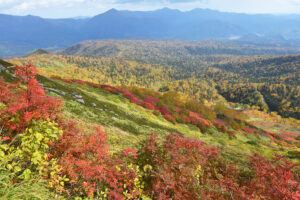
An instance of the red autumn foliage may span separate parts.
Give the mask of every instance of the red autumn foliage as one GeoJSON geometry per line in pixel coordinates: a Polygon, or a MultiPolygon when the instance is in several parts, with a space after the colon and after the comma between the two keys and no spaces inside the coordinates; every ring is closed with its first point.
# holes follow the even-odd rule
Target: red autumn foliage
{"type": "Polygon", "coordinates": [[[140,98],[139,97],[135,95],[130,92],[127,91],[123,93],[123,97],[124,97],[130,100],[130,102],[134,103],[138,105],[142,104],[141,103],[140,98]]]}
{"type": "Polygon", "coordinates": [[[3,142],[7,141],[11,139],[9,136],[4,136],[1,141],[3,142]]]}
{"type": "Polygon", "coordinates": [[[199,118],[206,119],[206,117],[200,113],[192,111],[189,110],[189,116],[194,117],[198,119],[199,118]]]}
{"type": "Polygon", "coordinates": [[[182,108],[177,106],[174,106],[174,109],[176,113],[180,113],[182,110],[182,108]]]}
{"type": "Polygon", "coordinates": [[[221,126],[226,126],[230,128],[232,127],[226,122],[220,119],[213,119],[213,124],[218,127],[221,126]]]}
{"type": "Polygon", "coordinates": [[[150,103],[151,104],[156,105],[156,103],[160,100],[158,98],[150,96],[146,96],[144,99],[144,102],[150,103]]]}
{"type": "Polygon", "coordinates": [[[255,129],[248,127],[244,127],[243,130],[247,133],[254,134],[255,133],[255,129]]]}
{"type": "Polygon", "coordinates": [[[251,167],[255,173],[255,177],[248,186],[247,192],[249,199],[261,199],[272,200],[276,199],[287,200],[292,199],[296,196],[300,189],[300,180],[297,174],[292,172],[296,165],[290,161],[279,156],[276,156],[273,160],[269,160],[257,154],[251,157],[251,167]]]}
{"type": "Polygon", "coordinates": [[[134,159],[137,159],[137,150],[130,148],[128,148],[126,149],[122,152],[123,157],[124,156],[133,156],[134,159]]]}
{"type": "MultiPolygon", "coordinates": [[[[183,123],[190,123],[195,125],[204,130],[211,128],[211,124],[205,117],[205,116],[198,112],[190,111],[186,111],[188,115],[192,117],[188,119],[185,117],[180,117],[182,116],[177,114],[184,110],[178,106],[174,106],[174,112],[170,110],[167,106],[155,106],[160,100],[159,98],[149,95],[159,95],[159,94],[147,89],[137,88],[136,87],[121,89],[112,86],[106,85],[102,85],[76,80],[68,80],[62,79],[58,77],[54,77],[55,78],[67,82],[82,84],[87,84],[94,87],[102,87],[106,91],[116,94],[123,94],[123,98],[124,97],[130,100],[130,102],[135,104],[140,105],[147,109],[152,110],[156,109],[162,114],[165,119],[174,123],[177,118],[177,122],[183,123]],[[144,99],[142,102],[139,96],[140,96],[144,99]],[[138,96],[134,94],[140,95],[138,96]]],[[[168,99],[167,103],[168,102],[173,102],[167,98],[173,98],[171,94],[171,96],[164,96],[164,100],[168,99]]]]}
{"type": "Polygon", "coordinates": [[[54,145],[55,152],[54,150],[53,156],[59,158],[60,162],[59,163],[63,168],[63,174],[67,176],[70,180],[66,185],[66,191],[70,194],[78,193],[83,193],[90,197],[94,197],[95,196],[100,197],[99,192],[108,187],[108,195],[109,199],[114,199],[119,200],[124,199],[123,192],[127,191],[129,195],[137,196],[139,192],[134,190],[134,181],[137,176],[134,169],[136,167],[129,168],[125,161],[124,161],[126,157],[131,157],[136,158],[136,151],[133,149],[124,150],[123,154],[123,159],[117,157],[113,157],[109,152],[108,146],[106,142],[106,138],[107,134],[102,131],[99,127],[95,129],[95,133],[91,134],[92,135],[86,133],[82,130],[78,130],[77,126],[73,122],[65,125],[64,130],[64,134],[58,143],[54,145]],[[124,188],[124,184],[126,184],[126,188],[124,188]]]}
{"type": "Polygon", "coordinates": [[[140,164],[146,166],[152,166],[145,178],[146,189],[147,195],[154,199],[159,199],[163,200],[168,199],[173,199],[177,200],[182,199],[206,199],[210,198],[215,199],[227,199],[222,197],[227,197],[226,191],[220,192],[211,192],[202,186],[208,184],[212,187],[220,187],[220,182],[216,176],[218,176],[216,173],[224,174],[230,181],[232,173],[236,172],[234,168],[223,166],[218,161],[219,154],[216,148],[207,146],[197,140],[172,134],[165,137],[162,146],[160,146],[158,139],[153,133],[145,144],[144,148],[140,151],[139,160],[140,164]]]}
{"type": "Polygon", "coordinates": [[[125,92],[124,91],[118,88],[112,86],[106,85],[101,85],[102,88],[107,91],[113,93],[117,94],[121,93],[125,92]]]}
{"type": "Polygon", "coordinates": [[[199,118],[193,117],[189,117],[187,121],[192,124],[198,127],[204,131],[204,129],[211,128],[211,125],[209,121],[205,119],[201,118],[197,117],[199,118]]]}
{"type": "Polygon", "coordinates": [[[162,116],[164,117],[164,118],[169,121],[174,122],[175,122],[176,119],[171,115],[170,114],[166,114],[162,116]]]}
{"type": "Polygon", "coordinates": [[[170,111],[166,106],[157,106],[156,109],[159,110],[162,115],[164,115],[169,114],[169,116],[171,112],[170,111]]]}
{"type": "Polygon", "coordinates": [[[20,79],[21,82],[13,84],[4,82],[0,80],[0,102],[2,102],[6,105],[5,108],[0,111],[0,117],[1,115],[0,123],[3,124],[4,128],[16,131],[21,132],[26,128],[26,124],[32,119],[36,120],[43,119],[55,119],[60,110],[61,104],[58,98],[50,97],[46,96],[44,90],[39,84],[35,77],[38,72],[36,69],[37,68],[30,63],[23,66],[15,66],[15,76],[20,79]],[[26,85],[26,89],[20,89],[20,84],[22,83],[26,85]],[[8,116],[10,117],[3,117],[8,116]]]}
{"type": "Polygon", "coordinates": [[[81,85],[87,85],[87,82],[80,80],[72,80],[73,82],[81,85]]]}
{"type": "Polygon", "coordinates": [[[65,82],[68,83],[73,83],[73,81],[69,79],[60,79],[60,80],[65,82]]]}
{"type": "Polygon", "coordinates": [[[150,110],[154,110],[155,109],[155,105],[151,103],[147,102],[143,101],[145,102],[142,102],[142,106],[145,108],[150,110]]]}
{"type": "Polygon", "coordinates": [[[158,98],[150,96],[146,96],[143,101],[142,106],[145,108],[152,110],[154,110],[156,106],[156,104],[159,100],[158,98]]]}
{"type": "MultiPolygon", "coordinates": [[[[0,112],[1,126],[10,131],[1,132],[2,142],[9,141],[13,138],[5,133],[14,134],[25,129],[27,121],[33,119],[37,120],[49,118],[58,121],[64,132],[59,141],[52,145],[49,159],[53,157],[58,158],[59,163],[63,169],[62,173],[70,178],[63,188],[71,195],[87,195],[91,197],[105,198],[98,192],[108,187],[108,199],[124,200],[124,191],[131,195],[127,199],[140,199],[139,193],[135,189],[134,180],[139,177],[136,173],[136,164],[145,171],[143,178],[145,185],[144,192],[154,199],[206,199],[223,200],[227,199],[242,200],[279,200],[299,199],[299,185],[300,181],[295,169],[299,170],[295,164],[288,160],[278,156],[271,160],[258,155],[251,156],[249,169],[252,173],[247,176],[230,164],[224,162],[218,151],[215,147],[209,147],[197,140],[172,134],[165,137],[162,144],[153,133],[139,151],[130,148],[125,150],[119,155],[111,155],[106,141],[106,134],[99,128],[95,128],[95,133],[91,134],[79,129],[75,123],[67,123],[57,120],[57,113],[60,109],[60,103],[56,98],[47,97],[35,78],[37,71],[32,64],[16,67],[15,75],[26,85],[26,89],[20,89],[20,83],[6,83],[0,80],[0,100],[5,106],[0,112]],[[13,116],[15,120],[8,116],[13,116]]],[[[294,137],[294,135],[287,133],[278,134],[274,133],[268,133],[273,139],[282,142],[280,137],[294,137]]],[[[204,117],[188,117],[184,115],[178,115],[191,123],[198,123],[204,117]]],[[[176,119],[170,114],[174,114],[166,107],[162,107],[166,117],[171,121],[176,119]]],[[[214,121],[216,126],[227,127],[225,123],[214,121]]],[[[247,127],[243,130],[250,133],[255,133],[254,129],[247,127]]],[[[123,94],[122,90],[106,87],[123,94]]]]}
{"type": "Polygon", "coordinates": [[[179,116],[183,123],[191,123],[191,121],[190,117],[189,117],[185,115],[179,115],[179,116]]]}
{"type": "Polygon", "coordinates": [[[213,199],[217,200],[221,199],[225,200],[229,199],[240,200],[252,200],[267,199],[265,200],[281,199],[285,200],[290,199],[297,199],[299,189],[299,176],[293,171],[297,166],[290,161],[280,157],[275,157],[272,161],[257,155],[252,156],[250,167],[252,171],[252,175],[246,175],[231,165],[222,160],[216,148],[209,147],[197,140],[176,135],[169,135],[165,137],[162,145],[153,133],[140,151],[139,158],[139,164],[143,166],[152,166],[148,170],[144,178],[146,186],[145,189],[148,195],[154,199],[213,199]]]}
{"type": "Polygon", "coordinates": [[[211,128],[211,125],[209,121],[205,119],[201,118],[199,118],[199,125],[207,128],[211,128]]]}

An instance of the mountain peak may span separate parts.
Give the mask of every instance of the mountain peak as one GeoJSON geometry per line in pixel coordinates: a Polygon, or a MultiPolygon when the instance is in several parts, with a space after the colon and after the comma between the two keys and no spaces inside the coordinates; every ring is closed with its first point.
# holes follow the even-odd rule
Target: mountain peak
{"type": "Polygon", "coordinates": [[[173,9],[166,7],[164,7],[155,11],[168,12],[181,12],[181,11],[177,9],[173,9]]]}
{"type": "Polygon", "coordinates": [[[48,54],[50,53],[42,49],[38,49],[28,55],[28,56],[37,55],[48,54]]]}
{"type": "Polygon", "coordinates": [[[113,8],[109,10],[104,13],[117,13],[119,11],[117,9],[113,8]]]}

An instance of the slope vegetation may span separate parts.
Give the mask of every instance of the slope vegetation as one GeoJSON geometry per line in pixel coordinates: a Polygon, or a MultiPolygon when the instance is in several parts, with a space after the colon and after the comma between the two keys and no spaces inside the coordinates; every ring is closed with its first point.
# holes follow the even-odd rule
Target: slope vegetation
{"type": "Polygon", "coordinates": [[[127,50],[117,55],[108,53],[106,57],[99,58],[50,54],[46,55],[39,55],[13,59],[12,62],[19,63],[23,61],[27,62],[33,60],[43,74],[58,76],[69,79],[78,79],[98,83],[105,83],[111,85],[121,85],[145,87],[158,91],[172,89],[176,91],[192,97],[200,101],[207,101],[212,103],[221,102],[226,103],[226,101],[238,103],[245,105],[255,106],[264,111],[275,111],[285,117],[291,117],[300,118],[299,111],[299,97],[300,93],[299,84],[299,55],[279,56],[245,56],[219,55],[193,56],[183,51],[166,51],[162,46],[155,48],[150,46],[146,49],[147,41],[137,54],[132,54],[135,52],[134,48],[129,46],[127,50]],[[124,56],[131,58],[136,61],[126,60],[124,56]],[[138,60],[136,56],[140,56],[138,60]]]}
{"type": "MultiPolygon", "coordinates": [[[[182,199],[251,199],[261,197],[268,200],[275,199],[298,199],[299,181],[297,177],[299,170],[294,164],[299,162],[299,121],[292,121],[253,110],[242,111],[220,104],[209,106],[171,91],[157,92],[149,89],[134,87],[117,87],[78,80],[36,75],[37,71],[32,64],[26,65],[2,70],[0,75],[7,81],[0,80],[0,123],[2,127],[0,134],[0,170],[0,184],[6,187],[1,190],[0,197],[14,199],[18,194],[20,198],[61,199],[77,199],[81,198],[100,199],[182,199]],[[264,179],[269,173],[273,174],[271,179],[264,179]]],[[[11,64],[1,61],[3,65],[10,66],[11,64]]]]}

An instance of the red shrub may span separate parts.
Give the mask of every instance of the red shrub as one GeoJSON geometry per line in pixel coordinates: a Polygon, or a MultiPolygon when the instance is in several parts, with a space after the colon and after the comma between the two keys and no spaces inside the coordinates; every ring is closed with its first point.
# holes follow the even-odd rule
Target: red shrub
{"type": "Polygon", "coordinates": [[[171,115],[170,114],[166,114],[162,116],[165,118],[165,119],[174,123],[176,119],[171,115]]]}
{"type": "Polygon", "coordinates": [[[100,88],[101,86],[102,85],[94,83],[88,82],[87,83],[88,85],[93,87],[100,88]]]}
{"type": "Polygon", "coordinates": [[[156,103],[160,100],[158,98],[150,96],[146,96],[144,100],[144,102],[150,103],[151,104],[156,105],[156,103]]]}
{"type": "MultiPolygon", "coordinates": [[[[90,135],[78,130],[75,124],[70,124],[66,126],[65,133],[60,140],[54,147],[55,151],[53,155],[59,158],[60,162],[59,164],[63,167],[63,174],[67,176],[70,180],[66,187],[67,192],[71,194],[74,193],[83,193],[90,197],[104,198],[99,192],[108,189],[108,198],[119,200],[124,199],[124,192],[127,192],[130,197],[138,197],[139,192],[135,190],[135,185],[134,180],[138,178],[135,170],[136,166],[129,167],[124,160],[116,157],[112,157],[109,153],[108,147],[106,143],[106,134],[99,128],[95,128],[96,132],[90,135]]],[[[123,152],[123,156],[132,156],[136,159],[136,151],[132,149],[128,149],[123,152]]]]}
{"type": "Polygon", "coordinates": [[[213,119],[213,124],[218,127],[222,126],[226,126],[230,128],[232,127],[226,122],[220,119],[213,119]]]}
{"type": "Polygon", "coordinates": [[[179,112],[183,109],[177,106],[174,106],[174,109],[176,113],[181,113],[179,112]]]}
{"type": "Polygon", "coordinates": [[[72,83],[74,82],[70,79],[65,79],[55,78],[57,79],[67,83],[72,83]]]}
{"type": "Polygon", "coordinates": [[[130,148],[128,148],[126,149],[122,152],[123,157],[124,156],[133,156],[134,159],[137,159],[137,150],[130,148]]]}
{"type": "Polygon", "coordinates": [[[247,133],[254,134],[255,133],[255,129],[248,127],[244,127],[243,130],[247,133]]]}
{"type": "Polygon", "coordinates": [[[180,115],[180,118],[186,123],[191,123],[191,122],[190,118],[185,115],[180,115]]]}
{"type": "Polygon", "coordinates": [[[5,109],[0,110],[0,124],[3,124],[3,128],[14,130],[21,132],[25,129],[28,122],[33,119],[37,120],[40,119],[55,119],[60,110],[61,102],[57,98],[51,97],[46,96],[44,90],[40,86],[38,82],[35,77],[38,72],[33,64],[28,64],[24,66],[15,66],[15,75],[26,85],[26,89],[20,89],[19,84],[12,84],[6,83],[0,80],[0,101],[6,105],[5,109]],[[8,116],[10,117],[3,117],[8,116]]]}
{"type": "Polygon", "coordinates": [[[134,103],[138,105],[141,105],[142,103],[139,98],[139,97],[127,91],[126,90],[123,94],[123,98],[124,97],[130,100],[130,102],[134,103]]]}
{"type": "Polygon", "coordinates": [[[168,199],[173,199],[177,200],[186,199],[208,199],[209,197],[213,199],[226,199],[227,196],[226,191],[218,190],[207,190],[204,185],[210,185],[210,188],[216,187],[220,187],[220,182],[216,176],[223,176],[218,174],[222,172],[227,178],[227,180],[231,180],[231,172],[236,172],[233,168],[223,167],[217,167],[219,153],[217,152],[216,148],[208,147],[201,142],[197,140],[172,134],[165,137],[162,147],[160,147],[157,137],[155,135],[151,135],[141,152],[139,156],[140,162],[143,166],[151,166],[148,173],[144,178],[146,186],[147,194],[153,199],[159,199],[163,200],[168,199]]]}
{"type": "Polygon", "coordinates": [[[152,110],[154,110],[155,106],[154,104],[147,102],[143,101],[145,102],[142,102],[142,106],[145,108],[152,110]]]}
{"type": "Polygon", "coordinates": [[[216,149],[208,147],[201,142],[197,140],[176,135],[169,135],[165,137],[162,146],[155,135],[151,135],[145,144],[144,148],[139,151],[139,161],[141,165],[149,169],[145,175],[144,179],[146,185],[145,189],[148,195],[154,199],[213,199],[217,200],[221,199],[225,200],[229,199],[240,200],[264,199],[269,200],[278,199],[282,200],[297,199],[299,189],[299,178],[297,174],[292,172],[297,166],[290,161],[277,157],[271,161],[258,155],[251,156],[251,166],[254,175],[246,176],[230,164],[223,162],[216,149]]]}
{"type": "Polygon", "coordinates": [[[170,114],[171,113],[167,107],[165,106],[157,106],[156,109],[160,111],[162,115],[170,114]]]}
{"type": "Polygon", "coordinates": [[[247,191],[250,199],[256,199],[258,196],[261,199],[272,200],[276,199],[287,200],[292,199],[297,196],[297,192],[299,192],[300,187],[300,180],[297,174],[293,172],[293,168],[294,169],[296,165],[290,161],[281,157],[277,156],[272,160],[268,160],[264,157],[257,155],[251,156],[251,167],[255,173],[255,177],[248,186],[247,191]]]}
{"type": "Polygon", "coordinates": [[[74,83],[82,85],[87,85],[87,82],[80,80],[72,80],[73,82],[74,83]]]}
{"type": "Polygon", "coordinates": [[[194,117],[189,117],[189,119],[190,123],[196,126],[198,125],[198,119],[194,117]]]}
{"type": "Polygon", "coordinates": [[[211,125],[209,121],[205,119],[201,118],[199,120],[199,125],[207,128],[211,128],[211,125]]]}
{"type": "Polygon", "coordinates": [[[120,89],[112,86],[106,85],[101,85],[102,88],[106,91],[117,94],[122,93],[123,93],[123,90],[120,89]]]}

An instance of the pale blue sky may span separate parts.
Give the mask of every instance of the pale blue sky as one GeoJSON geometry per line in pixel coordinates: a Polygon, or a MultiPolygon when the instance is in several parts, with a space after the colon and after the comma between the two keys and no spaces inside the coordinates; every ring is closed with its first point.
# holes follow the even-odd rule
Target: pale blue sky
{"type": "Polygon", "coordinates": [[[104,12],[112,8],[123,10],[152,10],[166,7],[183,10],[190,10],[196,8],[208,8],[223,11],[246,13],[262,13],[285,14],[289,13],[300,14],[300,0],[0,0],[0,13],[18,15],[28,15],[28,14],[52,18],[59,18],[81,16],[93,16],[104,12]]]}

